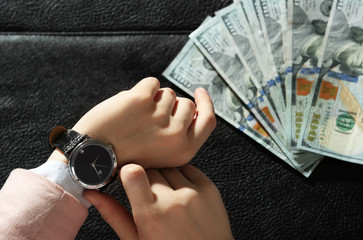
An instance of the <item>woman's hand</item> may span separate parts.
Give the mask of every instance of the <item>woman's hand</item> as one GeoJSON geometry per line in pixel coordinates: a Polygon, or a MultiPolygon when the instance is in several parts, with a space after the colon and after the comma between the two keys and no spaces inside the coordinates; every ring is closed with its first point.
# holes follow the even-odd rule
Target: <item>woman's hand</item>
{"type": "Polygon", "coordinates": [[[227,214],[217,187],[202,172],[190,165],[185,165],[178,170],[173,168],[159,170],[153,169],[145,170],[140,166],[133,164],[123,166],[120,173],[123,186],[129,199],[132,209],[132,216],[113,198],[107,194],[92,190],[86,191],[84,195],[86,199],[94,205],[104,219],[115,231],[121,239],[131,240],[142,239],[172,240],[184,239],[188,239],[228,240],[233,239],[227,214]]]}
{"type": "Polygon", "coordinates": [[[196,153],[208,137],[215,127],[216,123],[212,102],[205,90],[200,88],[195,91],[195,105],[190,99],[177,97],[173,90],[169,88],[160,88],[160,82],[155,78],[145,78],[128,91],[123,91],[97,105],[83,116],[75,125],[73,129],[78,132],[89,135],[90,137],[113,145],[120,166],[126,163],[136,163],[146,168],[154,167],[155,168],[180,166],[188,162],[196,153]]]}

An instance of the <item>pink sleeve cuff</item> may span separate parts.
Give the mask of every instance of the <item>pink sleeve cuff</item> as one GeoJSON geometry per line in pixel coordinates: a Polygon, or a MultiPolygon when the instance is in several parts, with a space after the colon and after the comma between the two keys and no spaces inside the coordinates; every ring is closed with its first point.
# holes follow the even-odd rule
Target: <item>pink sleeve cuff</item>
{"type": "Polygon", "coordinates": [[[68,165],[60,161],[46,161],[46,162],[34,169],[30,169],[29,171],[33,172],[45,177],[49,180],[57,184],[58,185],[77,199],[88,209],[91,205],[83,196],[84,188],[78,185],[73,179],[70,174],[68,165]]]}
{"type": "Polygon", "coordinates": [[[74,239],[88,214],[87,209],[76,199],[57,185],[44,177],[26,170],[16,169],[10,175],[0,192],[0,235],[6,239],[74,239]]]}

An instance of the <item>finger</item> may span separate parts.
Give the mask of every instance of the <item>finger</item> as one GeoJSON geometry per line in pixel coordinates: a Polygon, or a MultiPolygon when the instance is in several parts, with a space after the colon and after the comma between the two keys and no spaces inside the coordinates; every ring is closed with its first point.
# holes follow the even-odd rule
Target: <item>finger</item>
{"type": "Polygon", "coordinates": [[[167,113],[169,115],[171,115],[175,105],[176,101],[176,95],[174,91],[172,89],[168,88],[161,88],[157,93],[154,99],[154,100],[157,104],[157,109],[163,113],[167,113]]]}
{"type": "Polygon", "coordinates": [[[98,211],[102,217],[113,229],[119,237],[121,239],[137,239],[137,231],[136,226],[132,217],[114,198],[104,193],[100,193],[99,191],[95,190],[88,190],[84,192],[84,196],[89,202],[93,204],[98,211]]]}
{"type": "Polygon", "coordinates": [[[190,127],[188,131],[188,135],[191,140],[198,149],[207,139],[216,126],[216,120],[214,112],[213,104],[206,90],[202,88],[197,88],[195,92],[195,100],[197,107],[197,115],[190,127]]]}
{"type": "Polygon", "coordinates": [[[190,182],[175,168],[166,168],[160,170],[161,175],[162,175],[171,187],[175,190],[185,187],[191,186],[191,182],[190,182]]]}
{"type": "Polygon", "coordinates": [[[154,98],[158,91],[160,87],[160,83],[159,80],[153,77],[147,77],[138,82],[132,89],[134,91],[140,92],[144,95],[148,97],[154,98]]]}
{"type": "Polygon", "coordinates": [[[203,172],[193,166],[189,164],[187,164],[179,168],[180,173],[190,182],[195,185],[200,186],[213,183],[203,172]]]}
{"type": "Polygon", "coordinates": [[[153,195],[158,195],[162,193],[168,192],[168,191],[172,190],[171,186],[169,184],[166,180],[161,174],[158,170],[154,169],[149,169],[145,172],[147,172],[147,175],[150,182],[151,187],[151,191],[155,194],[153,195]]]}
{"type": "Polygon", "coordinates": [[[188,130],[193,120],[196,113],[196,107],[194,103],[189,99],[185,98],[177,98],[177,101],[174,108],[172,116],[176,119],[181,120],[188,130]]]}
{"type": "Polygon", "coordinates": [[[121,167],[120,174],[123,186],[128,197],[131,205],[133,209],[137,209],[141,208],[146,207],[153,203],[154,199],[150,184],[144,169],[140,166],[135,164],[128,164],[121,167]]]}

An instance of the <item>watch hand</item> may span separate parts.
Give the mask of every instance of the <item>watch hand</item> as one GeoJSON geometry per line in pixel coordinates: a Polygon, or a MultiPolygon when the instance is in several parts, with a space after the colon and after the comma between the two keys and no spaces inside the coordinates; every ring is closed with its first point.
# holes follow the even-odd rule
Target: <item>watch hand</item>
{"type": "Polygon", "coordinates": [[[96,173],[99,178],[101,179],[101,178],[94,164],[92,163],[93,164],[89,164],[92,166],[96,173]]]}
{"type": "Polygon", "coordinates": [[[97,155],[96,160],[95,158],[94,162],[91,163],[93,164],[94,166],[99,157],[99,155],[97,155]]]}
{"type": "Polygon", "coordinates": [[[100,167],[104,167],[108,168],[108,166],[102,165],[94,164],[95,166],[100,167]]]}
{"type": "Polygon", "coordinates": [[[101,179],[100,175],[96,167],[96,166],[95,162],[96,162],[99,156],[100,155],[98,155],[95,160],[94,162],[93,162],[90,164],[95,171],[98,177],[101,179]]]}

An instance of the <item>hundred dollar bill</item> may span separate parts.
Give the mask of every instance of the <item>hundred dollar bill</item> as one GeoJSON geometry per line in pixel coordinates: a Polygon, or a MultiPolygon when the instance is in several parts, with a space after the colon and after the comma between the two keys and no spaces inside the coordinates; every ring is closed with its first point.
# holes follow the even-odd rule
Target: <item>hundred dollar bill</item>
{"type": "MultiPolygon", "coordinates": [[[[266,41],[263,31],[262,27],[262,23],[258,15],[258,11],[257,7],[256,0],[251,0],[247,1],[240,1],[238,5],[238,9],[241,17],[243,18],[243,22],[247,24],[245,29],[250,29],[249,31],[255,41],[251,41],[251,45],[255,45],[256,55],[262,67],[261,68],[266,74],[271,76],[275,78],[277,75],[277,73],[273,58],[272,51],[270,45],[266,41]]],[[[277,81],[275,79],[270,80],[277,81]]]]}
{"type": "MultiPolygon", "coordinates": [[[[222,79],[213,67],[190,39],[177,56],[163,73],[163,76],[190,95],[193,96],[196,88],[201,87],[205,88],[208,92],[213,102],[216,114],[229,123],[243,132],[291,166],[294,167],[293,165],[281,151],[265,130],[258,122],[250,112],[222,79]]],[[[308,177],[315,167],[311,168],[303,169],[298,169],[304,176],[308,177]]]]}
{"type": "Polygon", "coordinates": [[[291,81],[292,77],[291,70],[292,63],[291,58],[292,60],[291,53],[292,55],[291,46],[292,34],[290,28],[292,24],[288,24],[288,0],[282,0],[278,3],[280,3],[281,23],[281,30],[283,42],[283,48],[284,70],[285,68],[284,77],[284,82],[285,90],[284,94],[285,98],[285,109],[286,107],[285,116],[285,135],[288,142],[288,146],[291,146],[291,90],[290,92],[291,86],[291,81]]]}
{"type": "MultiPolygon", "coordinates": [[[[285,76],[285,81],[282,82],[285,84],[285,89],[281,88],[284,99],[286,105],[283,123],[285,124],[285,136],[289,146],[290,146],[291,134],[291,93],[290,89],[291,89],[292,68],[291,45],[292,33],[291,24],[288,24],[288,9],[287,5],[289,0],[272,1],[264,2],[260,1],[261,5],[262,11],[268,11],[269,14],[274,13],[273,19],[280,19],[281,34],[282,42],[282,55],[283,59],[281,68],[281,75],[285,76]]],[[[301,163],[305,158],[308,166],[316,161],[318,164],[323,157],[317,155],[309,154],[305,151],[290,149],[296,157],[300,158],[301,163]]],[[[240,0],[233,1],[238,4],[239,4],[238,9],[241,14],[245,28],[249,28],[248,20],[244,11],[245,11],[246,7],[244,8],[240,0]]],[[[263,39],[261,39],[261,32],[254,29],[260,26],[255,24],[253,29],[256,34],[248,34],[251,39],[252,36],[251,42],[254,41],[253,35],[263,44],[263,39]]],[[[256,4],[256,8],[261,19],[267,19],[262,17],[261,10],[256,4]]],[[[256,16],[250,13],[249,16],[252,19],[256,19],[256,16]]],[[[278,40],[274,40],[275,45],[281,45],[278,40]]],[[[265,23],[267,32],[270,23],[265,23]]],[[[262,45],[258,48],[263,51],[265,50],[262,45]]],[[[263,21],[261,21],[261,30],[263,27],[263,21]]],[[[270,24],[273,26],[277,26],[279,24],[270,24]]],[[[269,65],[268,63],[264,63],[264,65],[269,65]]],[[[255,3],[259,3],[256,0],[255,3]]],[[[278,37],[273,39],[279,39],[278,37]]],[[[280,64],[281,60],[279,60],[280,64]]],[[[264,39],[271,39],[267,38],[264,39]]]]}
{"type": "Polygon", "coordinates": [[[276,86],[279,91],[280,98],[282,98],[281,103],[278,108],[279,108],[278,112],[281,117],[281,122],[285,125],[286,105],[285,82],[285,69],[283,49],[282,24],[282,19],[281,4],[282,0],[253,0],[253,5],[254,3],[256,13],[259,18],[260,23],[265,41],[266,44],[272,54],[273,60],[273,73],[276,73],[275,78],[275,80],[270,78],[269,84],[276,86]]]}
{"type": "MultiPolygon", "coordinates": [[[[252,32],[248,23],[248,21],[243,12],[241,13],[242,7],[237,5],[237,10],[241,10],[236,12],[236,5],[231,5],[221,10],[216,13],[218,17],[220,17],[225,26],[228,30],[229,34],[236,44],[238,48],[237,49],[247,61],[247,65],[250,66],[253,72],[256,76],[260,76],[260,83],[265,91],[268,92],[267,96],[270,96],[270,93],[278,108],[277,109],[280,113],[283,118],[286,113],[285,112],[283,96],[282,92],[281,85],[277,86],[276,84],[269,84],[275,81],[271,79],[271,73],[273,72],[265,71],[263,74],[260,69],[269,64],[263,61],[258,61],[255,55],[258,52],[252,32]]],[[[300,166],[313,164],[315,160],[320,159],[320,157],[310,158],[304,158],[302,154],[296,159],[302,165],[300,166]]],[[[299,153],[296,150],[295,153],[299,153]]]]}
{"type": "Polygon", "coordinates": [[[285,132],[290,148],[291,146],[291,134],[292,130],[291,129],[292,121],[291,117],[292,99],[292,64],[293,66],[292,57],[292,16],[292,10],[293,6],[290,0],[286,0],[281,4],[282,20],[282,31],[284,39],[284,60],[286,68],[285,71],[285,87],[286,93],[285,91],[286,97],[286,113],[287,113],[285,117],[286,125],[287,132],[285,132]]]}
{"type": "Polygon", "coordinates": [[[284,161],[288,161],[286,157],[269,136],[262,126],[258,123],[249,110],[244,107],[242,103],[234,93],[223,80],[204,56],[190,39],[178,55],[163,73],[163,76],[193,97],[196,88],[201,87],[205,88],[208,92],[212,100],[216,114],[235,127],[262,145],[284,161]]]}
{"type": "Polygon", "coordinates": [[[291,133],[289,134],[291,139],[291,147],[296,149],[303,124],[303,121],[306,116],[306,109],[310,107],[309,102],[310,102],[311,90],[315,79],[319,76],[320,68],[318,61],[324,51],[322,44],[332,4],[332,0],[289,0],[288,4],[289,8],[289,14],[292,33],[291,52],[291,60],[292,64],[290,97],[291,105],[290,111],[291,115],[291,133]]]}
{"type": "Polygon", "coordinates": [[[233,4],[215,13],[221,20],[224,24],[227,29],[230,36],[234,41],[237,47],[236,51],[244,57],[248,65],[255,76],[257,80],[266,94],[267,97],[270,102],[272,107],[277,114],[281,123],[282,128],[283,126],[283,119],[281,115],[285,107],[285,105],[281,91],[275,80],[271,78],[271,74],[267,71],[263,72],[261,69],[265,68],[269,65],[258,60],[264,59],[262,58],[258,59],[255,54],[258,50],[252,36],[252,32],[247,24],[243,22],[243,16],[238,12],[237,5],[233,4]]]}
{"type": "MultiPolygon", "coordinates": [[[[280,0],[279,3],[279,8],[280,6],[279,13],[280,11],[281,35],[283,43],[282,50],[283,48],[283,62],[285,71],[284,73],[286,76],[286,71],[288,64],[288,59],[287,61],[288,55],[289,44],[291,44],[290,40],[289,42],[288,31],[288,27],[287,20],[288,22],[287,15],[287,4],[288,0],[280,0]]],[[[285,85],[285,92],[286,90],[287,89],[285,85]]],[[[286,91],[285,93],[285,98],[286,96],[286,91]]]]}
{"type": "Polygon", "coordinates": [[[280,123],[272,109],[264,93],[261,88],[256,86],[259,82],[253,81],[254,76],[242,56],[238,55],[235,50],[236,47],[233,41],[229,36],[227,30],[222,22],[217,18],[212,18],[205,23],[192,33],[191,33],[190,37],[196,45],[222,77],[238,96],[249,108],[254,115],[267,131],[286,156],[292,161],[294,165],[299,166],[303,165],[307,162],[298,162],[293,155],[287,148],[283,141],[285,141],[281,128],[280,123]]]}
{"type": "Polygon", "coordinates": [[[346,161],[363,164],[363,55],[363,0],[339,0],[334,2],[327,29],[328,29],[325,53],[323,57],[321,74],[317,82],[312,103],[311,109],[303,136],[299,143],[299,147],[306,150],[333,157],[346,161]]]}

